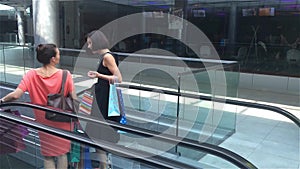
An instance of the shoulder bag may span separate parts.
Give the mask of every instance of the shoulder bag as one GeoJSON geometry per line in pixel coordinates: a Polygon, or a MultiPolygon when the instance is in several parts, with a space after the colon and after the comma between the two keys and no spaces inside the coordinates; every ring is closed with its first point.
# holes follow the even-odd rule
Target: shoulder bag
{"type": "MultiPolygon", "coordinates": [[[[47,105],[56,108],[58,108],[65,111],[69,111],[76,114],[78,113],[79,105],[79,101],[75,99],[72,98],[69,94],[66,96],[64,96],[64,91],[65,83],[67,75],[67,71],[65,70],[63,70],[62,83],[61,88],[59,93],[55,94],[49,94],[47,98],[47,105]]],[[[64,115],[46,111],[45,118],[52,121],[61,122],[71,122],[71,119],[73,118],[64,115]]]]}

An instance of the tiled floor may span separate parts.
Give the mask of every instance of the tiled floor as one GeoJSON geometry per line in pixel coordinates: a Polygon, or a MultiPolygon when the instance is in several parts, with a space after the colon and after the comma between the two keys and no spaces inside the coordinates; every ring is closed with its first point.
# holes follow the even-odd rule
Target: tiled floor
{"type": "MultiPolygon", "coordinates": [[[[240,155],[251,162],[259,168],[268,169],[300,169],[300,131],[298,127],[287,118],[274,112],[252,108],[239,107],[237,113],[236,133],[222,143],[220,146],[228,149],[240,155]]],[[[258,103],[262,103],[277,106],[286,110],[293,114],[299,118],[300,114],[299,100],[299,94],[298,96],[275,93],[270,94],[266,92],[241,89],[240,93],[244,99],[251,100],[257,100],[257,93],[260,93],[259,101],[255,101],[258,103]],[[273,101],[276,96],[278,101],[273,101]]],[[[214,158],[210,156],[206,156],[200,161],[211,164],[214,163],[217,168],[232,168],[233,166],[221,161],[216,162],[214,158]]]]}
{"type": "MultiPolygon", "coordinates": [[[[236,133],[226,140],[221,144],[222,147],[227,148],[241,155],[245,158],[252,162],[259,168],[299,168],[299,128],[294,124],[290,122],[283,121],[279,121],[266,118],[256,117],[252,115],[246,115],[242,114],[237,116],[238,119],[236,127],[236,133]]],[[[257,110],[249,109],[248,111],[255,112],[259,115],[266,112],[261,110],[257,110]]]]}

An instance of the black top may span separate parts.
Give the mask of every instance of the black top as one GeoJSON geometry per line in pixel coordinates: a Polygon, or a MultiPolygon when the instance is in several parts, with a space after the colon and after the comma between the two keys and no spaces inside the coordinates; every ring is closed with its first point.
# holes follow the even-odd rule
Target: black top
{"type": "MultiPolygon", "coordinates": [[[[96,119],[106,120],[110,120],[114,121],[118,123],[120,122],[121,116],[108,117],[108,111],[109,89],[109,82],[106,80],[99,78],[98,77],[98,81],[94,86],[95,88],[94,99],[97,103],[96,109],[94,106],[95,105],[93,102],[93,109],[91,113],[91,116],[96,119]]],[[[89,137],[93,138],[102,139],[112,142],[116,142],[119,140],[119,136],[117,132],[108,126],[98,125],[94,123],[88,123],[86,127],[86,133],[87,133],[89,137]]],[[[97,71],[99,73],[106,75],[112,75],[112,74],[107,67],[103,66],[103,56],[108,53],[112,54],[114,56],[117,66],[118,64],[118,58],[113,54],[109,52],[108,52],[101,55],[100,54],[99,61],[100,59],[99,64],[97,71]]]]}
{"type": "MultiPolygon", "coordinates": [[[[99,78],[98,77],[98,81],[95,85],[95,90],[97,103],[104,119],[112,120],[118,122],[119,122],[121,117],[108,117],[108,109],[109,91],[110,88],[109,81],[99,78]]],[[[98,73],[106,75],[113,75],[109,70],[107,67],[103,66],[103,57],[108,53],[112,54],[114,56],[116,64],[118,65],[118,60],[116,56],[109,52],[100,55],[100,60],[99,65],[97,71],[98,73]]]]}

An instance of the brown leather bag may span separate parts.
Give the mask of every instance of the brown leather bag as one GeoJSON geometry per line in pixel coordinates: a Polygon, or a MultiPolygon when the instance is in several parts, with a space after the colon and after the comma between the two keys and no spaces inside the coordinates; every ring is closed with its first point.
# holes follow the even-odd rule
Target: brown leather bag
{"type": "MultiPolygon", "coordinates": [[[[67,71],[65,70],[63,70],[62,83],[62,85],[59,93],[55,94],[49,94],[47,98],[47,105],[52,107],[60,109],[64,111],[68,111],[72,113],[76,114],[78,113],[79,105],[79,101],[75,99],[73,99],[70,95],[66,96],[64,96],[64,91],[65,83],[67,75],[67,71]]],[[[52,121],[61,122],[70,122],[72,121],[71,119],[73,118],[60,114],[51,112],[47,112],[46,110],[45,118],[52,121]]]]}

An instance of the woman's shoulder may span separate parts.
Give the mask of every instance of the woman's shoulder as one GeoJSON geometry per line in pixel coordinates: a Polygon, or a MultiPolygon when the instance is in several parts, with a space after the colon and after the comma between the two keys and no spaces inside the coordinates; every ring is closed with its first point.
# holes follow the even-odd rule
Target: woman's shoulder
{"type": "Polygon", "coordinates": [[[109,51],[108,51],[104,53],[103,52],[103,57],[113,56],[114,55],[113,52],[109,51]]]}
{"type": "Polygon", "coordinates": [[[37,77],[37,74],[36,69],[32,69],[28,70],[25,74],[24,73],[23,80],[26,80],[33,81],[31,80],[37,77]]]}
{"type": "Polygon", "coordinates": [[[73,80],[72,74],[69,70],[65,69],[61,69],[60,72],[61,70],[61,74],[63,74],[63,72],[66,72],[66,79],[70,79],[73,80]]]}
{"type": "Polygon", "coordinates": [[[37,74],[38,69],[36,67],[35,69],[31,69],[26,72],[27,77],[28,76],[37,74]]]}
{"type": "Polygon", "coordinates": [[[103,59],[103,60],[108,61],[114,61],[115,59],[115,57],[113,53],[109,52],[108,52],[104,54],[103,59]]]}
{"type": "Polygon", "coordinates": [[[72,75],[70,71],[66,69],[60,69],[60,70],[62,73],[65,72],[68,74],[66,75],[72,75]]]}

